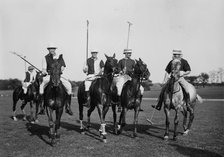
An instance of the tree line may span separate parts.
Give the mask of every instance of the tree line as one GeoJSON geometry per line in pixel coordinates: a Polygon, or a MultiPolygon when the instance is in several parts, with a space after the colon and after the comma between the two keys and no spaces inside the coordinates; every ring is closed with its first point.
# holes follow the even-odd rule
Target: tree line
{"type": "MultiPolygon", "coordinates": [[[[204,72],[197,76],[189,76],[185,77],[186,80],[195,86],[203,86],[203,87],[207,85],[224,85],[224,82],[218,83],[209,83],[210,75],[208,75],[208,74],[204,72]]],[[[7,79],[1,80],[0,78],[0,90],[12,90],[19,86],[23,85],[22,84],[21,80],[20,80],[16,78],[14,79],[7,79]]],[[[153,84],[151,80],[147,80],[142,83],[143,86],[146,91],[149,90],[150,90],[150,88],[153,84]]],[[[70,81],[73,89],[77,88],[82,82],[83,81],[70,81]]]]}

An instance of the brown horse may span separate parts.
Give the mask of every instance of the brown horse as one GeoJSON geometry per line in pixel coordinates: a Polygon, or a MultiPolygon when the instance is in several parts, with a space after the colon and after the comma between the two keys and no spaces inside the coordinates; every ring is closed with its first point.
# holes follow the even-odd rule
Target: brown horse
{"type": "Polygon", "coordinates": [[[56,143],[55,139],[60,137],[58,130],[60,128],[60,124],[61,118],[63,111],[63,109],[66,103],[69,103],[67,97],[68,99],[68,95],[65,88],[60,80],[61,70],[61,65],[59,62],[60,57],[58,60],[54,60],[54,62],[52,65],[52,69],[50,73],[50,81],[44,91],[44,105],[46,108],[46,110],[48,118],[50,130],[50,134],[51,142],[52,145],[56,143]],[[54,119],[53,113],[55,110],[55,117],[54,119]]]}
{"type": "MultiPolygon", "coordinates": [[[[140,91],[140,87],[143,79],[147,80],[149,78],[150,74],[146,64],[139,58],[139,60],[136,60],[136,65],[135,63],[134,71],[133,75],[132,80],[127,81],[124,85],[122,90],[121,97],[121,103],[122,111],[120,115],[120,118],[118,127],[119,128],[115,127],[115,133],[118,132],[119,135],[122,131],[122,130],[126,123],[126,114],[127,110],[135,109],[134,110],[134,119],[133,123],[134,123],[133,137],[136,137],[137,135],[137,130],[138,118],[139,110],[142,99],[142,97],[140,91]],[[118,130],[117,132],[116,130],[117,128],[118,130]]],[[[116,125],[116,121],[114,121],[114,125],[116,125]]]]}
{"type": "Polygon", "coordinates": [[[18,86],[18,87],[14,89],[13,94],[13,117],[12,117],[14,121],[17,121],[16,112],[16,105],[19,99],[22,100],[23,100],[21,107],[21,109],[23,113],[23,119],[26,120],[26,114],[24,109],[27,103],[30,102],[30,113],[31,119],[30,119],[32,123],[37,122],[38,122],[38,114],[39,106],[41,103],[39,92],[39,87],[42,82],[43,77],[41,73],[39,72],[37,72],[36,77],[34,82],[28,86],[27,92],[28,93],[24,94],[22,86],[18,86]],[[33,104],[35,104],[36,108],[35,114],[34,116],[34,111],[33,104]]]}
{"type": "MultiPolygon", "coordinates": [[[[90,88],[90,107],[87,114],[88,119],[87,128],[88,129],[89,129],[90,123],[90,118],[91,114],[94,110],[97,107],[100,119],[101,126],[100,129],[100,136],[102,137],[103,141],[103,142],[107,142],[106,136],[105,125],[106,125],[105,120],[106,112],[107,114],[110,104],[110,90],[113,78],[114,73],[117,66],[117,59],[115,59],[115,54],[111,57],[105,55],[107,59],[105,63],[103,76],[94,80],[91,85],[90,88]]],[[[83,123],[83,109],[84,105],[87,101],[87,99],[85,95],[85,91],[84,82],[79,86],[78,93],[77,97],[78,96],[80,125],[81,133],[83,133],[84,134],[86,129],[84,128],[83,123]]]]}
{"type": "Polygon", "coordinates": [[[174,132],[173,139],[176,140],[177,138],[177,130],[179,119],[179,112],[181,111],[184,117],[183,122],[184,135],[187,135],[191,127],[194,117],[194,111],[196,103],[196,100],[199,100],[200,104],[202,101],[201,97],[196,93],[196,88],[195,90],[194,86],[189,83],[188,84],[188,88],[190,97],[190,101],[189,104],[186,104],[187,100],[186,102],[185,94],[181,86],[178,82],[178,80],[180,77],[180,70],[181,64],[180,60],[176,59],[175,58],[172,62],[172,72],[171,77],[168,81],[165,88],[164,97],[164,110],[166,118],[166,130],[164,136],[164,140],[168,140],[169,136],[169,126],[170,122],[169,119],[170,115],[170,111],[172,108],[175,112],[174,125],[174,132]],[[187,124],[187,120],[188,112],[190,113],[188,125],[187,124]]]}

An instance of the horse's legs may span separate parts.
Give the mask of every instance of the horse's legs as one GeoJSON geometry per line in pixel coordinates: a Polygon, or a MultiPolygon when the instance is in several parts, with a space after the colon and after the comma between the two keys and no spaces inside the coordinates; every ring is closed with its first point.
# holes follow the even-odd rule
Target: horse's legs
{"type": "Polygon", "coordinates": [[[117,130],[118,132],[117,127],[117,119],[116,108],[116,104],[112,104],[113,117],[114,123],[114,134],[117,134],[117,130]]]}
{"type": "Polygon", "coordinates": [[[137,137],[137,131],[138,117],[139,111],[139,107],[137,107],[134,112],[134,123],[133,121],[134,126],[133,137],[137,137]]]}
{"type": "Polygon", "coordinates": [[[90,125],[90,117],[92,112],[95,108],[95,105],[90,105],[90,107],[88,111],[87,112],[87,121],[88,119],[87,125],[87,129],[89,129],[90,125]]]}
{"type": "Polygon", "coordinates": [[[108,104],[104,104],[102,112],[102,120],[101,127],[102,131],[101,135],[102,133],[103,142],[106,143],[107,142],[106,135],[107,133],[106,132],[105,125],[106,127],[105,118],[107,113],[109,109],[109,105],[108,104]]]}
{"type": "Polygon", "coordinates": [[[31,120],[30,118],[32,124],[33,122],[34,124],[34,117],[33,113],[34,115],[33,108],[33,103],[34,102],[30,101],[30,116],[31,120]]]}
{"type": "Polygon", "coordinates": [[[21,108],[22,111],[24,116],[23,119],[24,121],[28,120],[26,118],[26,113],[24,109],[27,103],[27,101],[25,99],[22,103],[21,108]]]}
{"type": "Polygon", "coordinates": [[[189,107],[189,112],[190,112],[188,125],[186,131],[185,129],[184,135],[187,135],[190,130],[192,124],[194,119],[194,105],[191,107],[189,107]]]}
{"type": "Polygon", "coordinates": [[[123,128],[126,124],[126,113],[127,109],[124,107],[122,107],[122,111],[120,115],[119,123],[118,128],[118,132],[119,134],[122,133],[123,128]]]}
{"type": "Polygon", "coordinates": [[[168,108],[164,107],[165,117],[166,115],[166,122],[165,120],[166,126],[166,130],[164,136],[164,140],[168,140],[169,136],[169,126],[170,122],[169,121],[169,117],[170,113],[168,108]]]}
{"type": "Polygon", "coordinates": [[[18,97],[17,99],[14,95],[13,97],[13,120],[16,121],[17,121],[16,114],[16,105],[18,101],[18,97]]]}
{"type": "Polygon", "coordinates": [[[81,133],[84,134],[84,130],[83,121],[83,103],[79,102],[79,113],[80,127],[81,133]]]}
{"type": "Polygon", "coordinates": [[[186,109],[183,109],[182,113],[184,118],[183,119],[183,128],[185,132],[187,128],[187,117],[188,113],[186,109]]]}
{"type": "Polygon", "coordinates": [[[55,143],[54,139],[55,141],[55,124],[53,120],[52,113],[53,115],[53,110],[48,107],[47,106],[48,114],[48,121],[50,129],[50,133],[51,143],[53,144],[55,143]]]}
{"type": "Polygon", "coordinates": [[[63,108],[58,108],[60,109],[56,110],[56,114],[55,127],[55,132],[56,138],[59,138],[60,136],[60,134],[58,134],[58,130],[60,129],[60,122],[63,111],[63,108]]]}
{"type": "Polygon", "coordinates": [[[35,114],[34,118],[35,122],[38,122],[38,114],[39,106],[39,102],[37,101],[35,101],[35,114]]]}
{"type": "Polygon", "coordinates": [[[177,138],[178,133],[177,130],[178,125],[179,121],[179,111],[177,108],[175,111],[174,125],[174,132],[173,139],[176,140],[177,138]]]}

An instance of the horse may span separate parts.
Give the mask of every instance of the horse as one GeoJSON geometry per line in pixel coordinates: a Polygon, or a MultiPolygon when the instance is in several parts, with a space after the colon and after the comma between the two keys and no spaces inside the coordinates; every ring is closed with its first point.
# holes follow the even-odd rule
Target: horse
{"type": "Polygon", "coordinates": [[[176,59],[175,58],[172,62],[172,68],[171,77],[168,81],[165,87],[163,103],[164,103],[164,109],[166,120],[165,122],[166,126],[166,130],[164,136],[164,140],[168,140],[169,138],[169,126],[170,122],[169,119],[170,115],[170,111],[172,108],[175,112],[174,125],[174,131],[173,140],[177,140],[177,134],[178,136],[177,129],[179,121],[179,112],[181,111],[184,117],[183,122],[184,135],[187,135],[190,130],[192,124],[194,119],[194,112],[196,104],[197,99],[201,104],[202,102],[202,98],[198,95],[194,86],[189,83],[188,84],[188,88],[190,97],[189,104],[185,103],[187,102],[186,98],[186,94],[182,88],[178,81],[180,77],[180,70],[181,64],[180,60],[176,59]],[[187,120],[188,112],[190,113],[188,125],[187,124],[187,120]]]}
{"type": "MultiPolygon", "coordinates": [[[[136,63],[134,69],[132,80],[127,81],[124,85],[121,94],[121,99],[120,101],[122,109],[120,116],[118,127],[119,128],[115,127],[115,132],[119,133],[118,134],[122,133],[123,128],[126,124],[126,114],[127,110],[131,110],[134,109],[134,118],[133,125],[134,123],[133,137],[137,137],[137,130],[138,118],[139,110],[142,99],[142,97],[140,91],[140,87],[143,80],[143,79],[147,80],[149,78],[150,74],[146,64],[139,58],[139,60],[136,60],[136,63]]],[[[116,123],[116,121],[114,121],[114,126],[116,123]]]]}
{"type": "Polygon", "coordinates": [[[44,103],[44,107],[45,107],[48,118],[49,126],[50,130],[49,134],[50,133],[51,144],[53,145],[57,142],[56,139],[57,137],[58,139],[60,138],[60,134],[58,132],[59,127],[60,129],[60,124],[61,118],[63,111],[63,109],[66,103],[69,103],[67,99],[68,95],[65,88],[60,80],[60,77],[62,73],[61,70],[61,65],[59,60],[60,58],[59,59],[55,59],[52,65],[51,64],[51,69],[52,69],[49,74],[50,74],[50,80],[48,84],[44,90],[44,96],[43,94],[44,103]],[[53,117],[53,113],[55,110],[55,118],[53,117]]]}
{"type": "Polygon", "coordinates": [[[24,109],[28,101],[29,103],[30,101],[30,109],[31,123],[38,122],[38,113],[40,102],[39,87],[42,81],[43,76],[42,76],[41,72],[37,72],[36,77],[34,82],[29,85],[27,89],[27,93],[25,95],[22,86],[19,86],[14,89],[13,94],[13,115],[12,117],[14,121],[17,121],[16,114],[16,105],[19,99],[23,101],[21,107],[21,109],[23,113],[23,120],[27,120],[25,111],[24,109]],[[33,115],[34,111],[33,106],[33,104],[36,104],[36,108],[35,115],[33,115]]]}
{"type": "MultiPolygon", "coordinates": [[[[105,117],[110,105],[110,91],[114,73],[116,71],[117,63],[118,62],[115,58],[115,54],[111,57],[110,57],[105,54],[105,55],[107,59],[105,63],[103,75],[99,78],[95,79],[92,83],[89,90],[90,94],[90,108],[88,109],[87,116],[88,117],[87,130],[89,129],[90,125],[90,117],[92,112],[94,111],[95,107],[97,107],[100,119],[101,126],[100,129],[100,136],[103,140],[103,142],[107,142],[106,136],[105,125],[106,125],[105,121],[105,117]]],[[[80,124],[81,133],[84,134],[86,129],[84,128],[83,123],[83,109],[84,105],[87,101],[87,99],[85,95],[85,91],[84,82],[79,86],[78,93],[79,112],[80,124]]]]}

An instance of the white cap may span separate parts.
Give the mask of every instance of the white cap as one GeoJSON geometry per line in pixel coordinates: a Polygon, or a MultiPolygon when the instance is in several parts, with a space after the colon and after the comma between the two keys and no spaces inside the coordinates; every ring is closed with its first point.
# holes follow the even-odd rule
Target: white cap
{"type": "Polygon", "coordinates": [[[56,45],[53,43],[49,43],[47,47],[47,49],[48,49],[52,48],[57,49],[56,45]]]}
{"type": "Polygon", "coordinates": [[[123,54],[132,53],[132,49],[124,49],[124,50],[123,54]]]}
{"type": "Polygon", "coordinates": [[[174,49],[173,52],[173,54],[177,54],[182,55],[182,50],[178,49],[174,49]]]}

